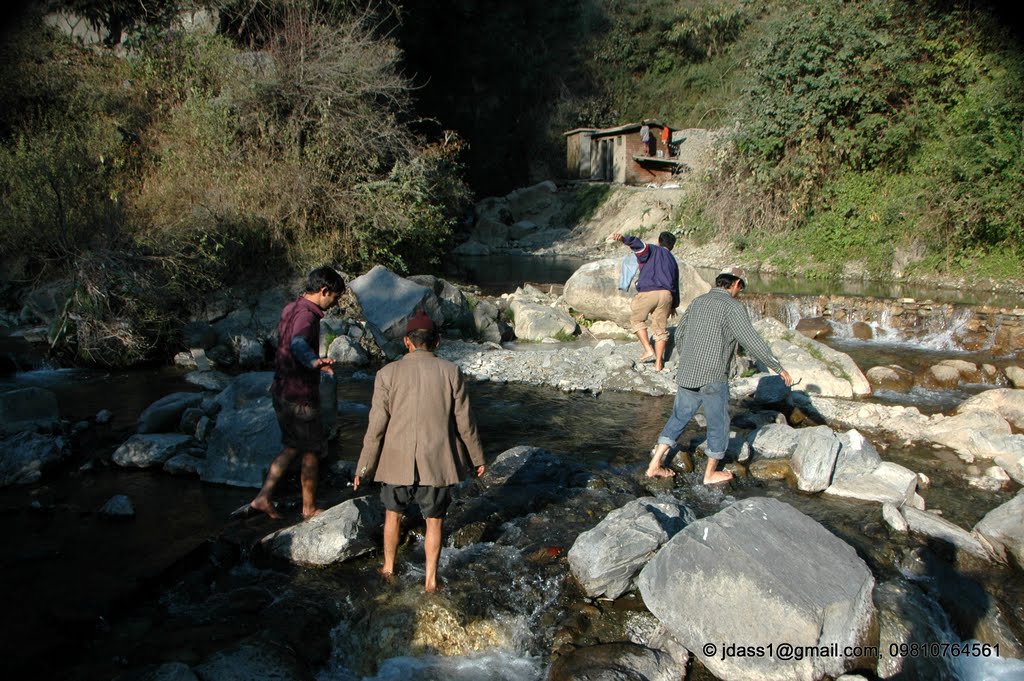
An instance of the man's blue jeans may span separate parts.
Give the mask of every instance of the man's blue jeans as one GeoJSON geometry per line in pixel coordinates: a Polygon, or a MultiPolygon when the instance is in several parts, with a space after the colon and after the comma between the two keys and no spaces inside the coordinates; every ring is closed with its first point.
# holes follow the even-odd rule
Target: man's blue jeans
{"type": "Polygon", "coordinates": [[[703,404],[707,428],[707,449],[706,453],[709,458],[718,460],[724,457],[728,444],[730,422],[728,408],[729,391],[727,382],[710,383],[697,391],[678,387],[672,412],[658,439],[658,443],[674,447],[678,438],[699,409],[703,404]]]}

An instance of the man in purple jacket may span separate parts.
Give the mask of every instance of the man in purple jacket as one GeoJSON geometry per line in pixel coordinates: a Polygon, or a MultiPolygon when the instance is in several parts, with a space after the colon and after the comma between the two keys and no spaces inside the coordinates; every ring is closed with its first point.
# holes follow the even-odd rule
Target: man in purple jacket
{"type": "Polygon", "coordinates": [[[620,241],[631,248],[638,262],[639,272],[636,284],[637,295],[632,299],[630,323],[643,348],[643,353],[639,360],[645,363],[654,362],[656,371],[662,371],[668,337],[667,322],[680,303],[678,265],[671,251],[676,241],[675,235],[666,231],[658,236],[659,245],[647,244],[637,237],[615,233],[610,236],[612,240],[620,241]],[[646,323],[648,315],[652,317],[651,332],[649,337],[646,323]],[[654,337],[654,344],[652,348],[650,337],[654,337]]]}
{"type": "Polygon", "coordinates": [[[283,309],[278,329],[279,337],[275,360],[275,373],[270,392],[282,434],[283,450],[271,463],[264,485],[249,506],[274,518],[281,518],[270,499],[273,490],[297,454],[302,453],[300,476],[302,495],[302,516],[307,519],[320,513],[315,503],[319,458],[324,446],[324,431],[321,419],[319,391],[320,371],[333,375],[332,359],[318,357],[320,323],[325,311],[336,304],[345,287],[343,277],[330,267],[319,267],[308,274],[304,293],[283,309]]]}

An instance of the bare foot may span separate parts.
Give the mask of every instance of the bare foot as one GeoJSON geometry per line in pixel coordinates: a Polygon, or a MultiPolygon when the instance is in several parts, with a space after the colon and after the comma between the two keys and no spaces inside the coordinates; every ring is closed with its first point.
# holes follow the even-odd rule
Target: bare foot
{"type": "Polygon", "coordinates": [[[424,592],[427,593],[436,593],[440,588],[437,583],[428,583],[425,585],[424,592]]]}
{"type": "Polygon", "coordinates": [[[650,363],[655,361],[657,359],[653,353],[647,353],[638,358],[638,361],[642,363],[650,363]]]}
{"type": "Polygon", "coordinates": [[[395,580],[394,572],[388,571],[386,572],[383,567],[378,567],[376,570],[377,573],[385,583],[389,584],[393,584],[395,580]]]}
{"type": "Polygon", "coordinates": [[[258,497],[250,503],[251,508],[264,513],[274,519],[281,519],[282,517],[277,511],[273,503],[266,499],[258,497]]]}
{"type": "Polygon", "coordinates": [[[717,471],[705,476],[703,483],[706,485],[712,485],[726,483],[733,479],[733,475],[731,471],[723,470],[725,471],[717,471]]]}
{"type": "Polygon", "coordinates": [[[656,361],[655,366],[654,368],[655,372],[661,372],[663,368],[663,363],[660,361],[656,361]]]}
{"type": "Polygon", "coordinates": [[[303,511],[302,515],[305,520],[321,515],[324,511],[324,509],[319,508],[315,508],[310,512],[303,511]]]}
{"type": "Polygon", "coordinates": [[[673,470],[660,466],[658,466],[653,468],[649,467],[646,472],[646,477],[651,478],[668,478],[676,476],[673,470]]]}

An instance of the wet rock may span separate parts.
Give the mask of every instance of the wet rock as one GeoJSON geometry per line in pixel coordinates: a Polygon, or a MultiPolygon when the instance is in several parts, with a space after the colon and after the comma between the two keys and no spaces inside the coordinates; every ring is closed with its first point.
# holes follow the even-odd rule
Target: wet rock
{"type": "Polygon", "coordinates": [[[960,404],[955,411],[959,414],[973,412],[996,413],[1008,422],[1014,431],[1019,433],[1024,432],[1024,390],[1004,389],[987,390],[971,397],[960,404]]]}
{"type": "Polygon", "coordinates": [[[672,501],[645,497],[631,502],[607,515],[596,527],[580,534],[568,553],[569,569],[589,597],[604,596],[615,599],[631,588],[635,576],[654,552],[687,524],[695,520],[695,516],[685,505],[672,501]]]}
{"type": "Polygon", "coordinates": [[[194,443],[190,436],[182,434],[137,434],[132,436],[114,452],[112,459],[118,466],[137,468],[147,468],[161,465],[171,458],[183,452],[194,443]]]}
{"type": "Polygon", "coordinates": [[[875,583],[870,571],[852,548],[809,517],[786,504],[766,497],[738,501],[716,515],[691,523],[666,544],[641,572],[638,583],[645,603],[680,643],[696,655],[714,676],[721,678],[764,679],[820,678],[840,675],[852,661],[819,657],[783,661],[775,656],[748,657],[709,655],[706,646],[709,642],[741,642],[745,645],[765,646],[785,641],[795,646],[857,645],[865,642],[875,612],[870,596],[875,583]]]}
{"type": "Polygon", "coordinates": [[[547,681],[578,681],[584,679],[591,681],[677,681],[685,676],[685,666],[680,666],[670,655],[631,643],[606,643],[576,649],[556,659],[548,671],[547,681]]]}
{"type": "Polygon", "coordinates": [[[135,517],[136,513],[134,505],[131,499],[126,495],[120,494],[112,497],[106,501],[102,507],[98,510],[98,514],[102,517],[110,519],[130,519],[135,517]]]}
{"type": "Polygon", "coordinates": [[[151,665],[116,676],[114,681],[200,681],[199,679],[188,665],[178,662],[170,662],[157,665],[151,665]]]}
{"type": "Polygon", "coordinates": [[[755,479],[764,480],[786,480],[794,478],[789,459],[760,459],[752,462],[748,467],[748,474],[755,479]]]}
{"type": "Polygon", "coordinates": [[[833,334],[833,328],[831,324],[827,319],[820,317],[800,319],[796,325],[795,330],[805,336],[812,339],[827,338],[833,334]]]}
{"type": "Polygon", "coordinates": [[[915,380],[913,372],[897,365],[874,366],[866,371],[866,377],[874,390],[887,390],[902,393],[909,392],[914,386],[915,380]]]}
{"type": "Polygon", "coordinates": [[[917,378],[917,383],[923,387],[935,389],[940,389],[947,390],[956,388],[959,385],[961,378],[959,371],[954,367],[942,364],[938,364],[923,371],[917,378]]]}
{"type": "Polygon", "coordinates": [[[268,641],[250,639],[241,643],[230,649],[212,654],[193,669],[196,676],[203,681],[306,681],[310,674],[287,648],[268,641]]]}
{"type": "Polygon", "coordinates": [[[963,383],[979,383],[982,378],[982,374],[977,365],[968,361],[956,359],[946,359],[939,362],[936,366],[941,366],[950,367],[956,370],[959,376],[959,381],[963,383]]]}
{"type": "Polygon", "coordinates": [[[165,396],[148,406],[138,418],[136,431],[141,434],[176,432],[185,409],[198,407],[202,401],[203,397],[201,393],[191,392],[176,392],[165,396]]]}
{"type": "Polygon", "coordinates": [[[1024,369],[1017,366],[1008,366],[1004,371],[1008,381],[1013,388],[1020,389],[1024,388],[1024,369]]]}
{"type": "Polygon", "coordinates": [[[991,548],[993,553],[1000,561],[1013,563],[1020,569],[1024,569],[1024,492],[1019,492],[1014,498],[988,512],[985,516],[974,528],[974,533],[982,537],[991,548]]]}
{"type": "Polygon", "coordinates": [[[905,505],[901,512],[911,531],[935,539],[952,547],[958,551],[963,551],[981,559],[990,560],[990,555],[978,538],[970,532],[933,513],[916,509],[905,505]]]}
{"type": "Polygon", "coordinates": [[[947,657],[922,655],[890,655],[890,647],[895,645],[897,652],[900,646],[923,645],[948,641],[950,637],[945,622],[945,616],[935,603],[930,601],[915,585],[899,580],[880,583],[875,589],[874,601],[878,611],[879,629],[879,656],[876,669],[880,679],[938,679],[953,678],[947,657]]]}
{"type": "Polygon", "coordinates": [[[841,445],[834,432],[827,425],[810,428],[800,429],[798,433],[797,445],[791,458],[791,465],[797,480],[798,489],[807,492],[819,492],[825,490],[831,482],[836,461],[841,445]]]}
{"type": "Polygon", "coordinates": [[[872,326],[864,322],[859,321],[853,323],[851,326],[851,332],[854,338],[862,340],[871,340],[874,336],[874,330],[872,326]]]}
{"type": "Polygon", "coordinates": [[[56,395],[48,390],[34,386],[0,393],[0,434],[10,434],[31,430],[42,431],[52,431],[59,426],[59,410],[56,395]]]}
{"type": "Polygon", "coordinates": [[[378,496],[372,495],[349,500],[328,509],[319,515],[295,525],[277,531],[261,539],[261,545],[272,553],[300,565],[322,566],[344,561],[364,554],[378,547],[378,535],[384,519],[384,510],[378,496]]]}
{"type": "Polygon", "coordinates": [[[0,487],[18,484],[27,484],[39,481],[45,472],[70,456],[70,448],[65,438],[59,436],[45,435],[29,431],[24,431],[0,441],[0,487]]]}

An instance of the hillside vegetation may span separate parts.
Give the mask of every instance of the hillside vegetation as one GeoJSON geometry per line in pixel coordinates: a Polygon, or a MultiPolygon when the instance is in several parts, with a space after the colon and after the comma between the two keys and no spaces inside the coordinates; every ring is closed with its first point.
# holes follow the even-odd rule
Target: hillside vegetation
{"type": "Polygon", "coordinates": [[[0,261],[7,290],[59,280],[59,314],[51,331],[54,346],[89,362],[121,366],[149,357],[207,291],[275,276],[290,276],[328,262],[357,273],[377,262],[401,271],[426,271],[444,250],[455,219],[468,205],[469,193],[461,178],[458,135],[443,132],[432,139],[420,138],[409,126],[411,85],[398,66],[403,53],[379,28],[388,16],[340,2],[224,3],[219,30],[184,32],[174,20],[175,14],[151,15],[145,9],[174,4],[79,0],[68,3],[101,29],[115,27],[127,31],[120,45],[84,47],[44,25],[38,13],[26,12],[0,46],[0,88],[6,106],[0,114],[0,183],[5,197],[0,217],[0,261]]]}
{"type": "Polygon", "coordinates": [[[122,366],[151,356],[204,292],[328,262],[357,274],[380,262],[402,272],[431,270],[445,251],[474,191],[479,197],[563,174],[565,130],[658,118],[675,127],[719,128],[730,134],[707,174],[688,178],[675,229],[694,243],[724,241],[746,261],[827,278],[853,272],[876,276],[944,274],[1019,279],[1024,253],[1024,65],[1019,38],[985,2],[919,0],[531,0],[497,4],[475,0],[55,0],[48,5],[73,11],[109,37],[105,44],[86,47],[44,25],[39,10],[23,11],[0,42],[0,185],[0,267],[9,307],[23,288],[59,280],[53,346],[87,361],[122,366]],[[183,31],[180,10],[199,8],[215,17],[209,31],[183,31]]]}

